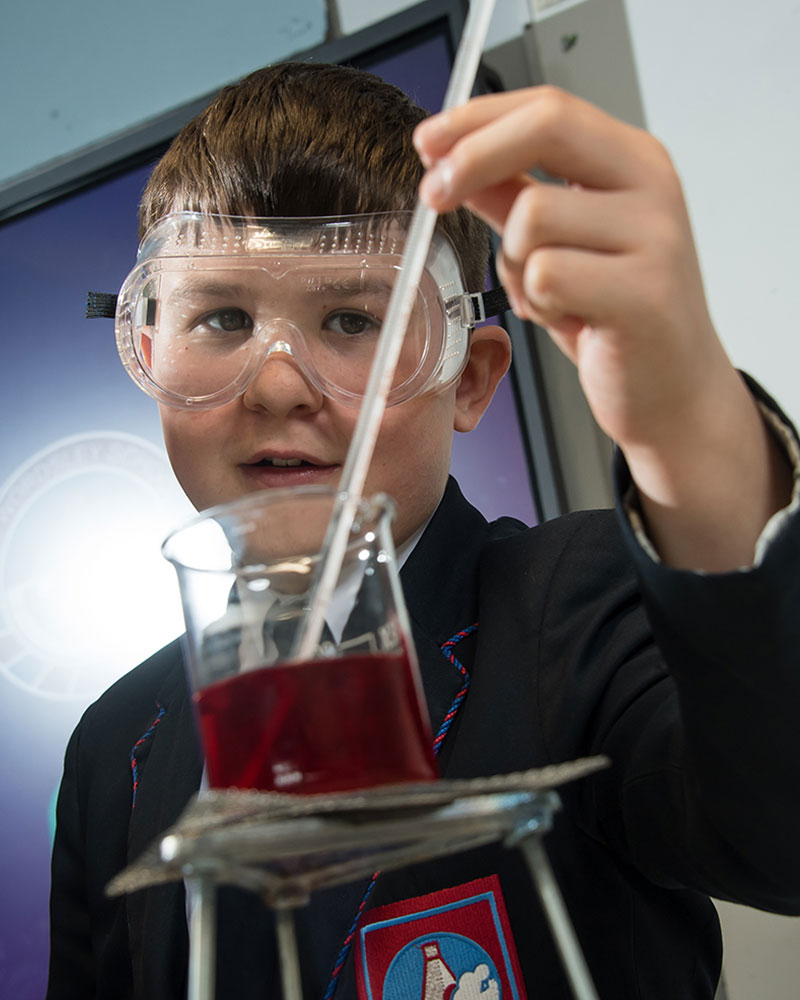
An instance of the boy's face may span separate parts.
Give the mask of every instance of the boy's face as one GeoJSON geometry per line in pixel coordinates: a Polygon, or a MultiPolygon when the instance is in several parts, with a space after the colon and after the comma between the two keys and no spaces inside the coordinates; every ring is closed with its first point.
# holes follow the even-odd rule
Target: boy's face
{"type": "MultiPolygon", "coordinates": [[[[358,418],[359,408],[348,404],[366,384],[399,259],[395,242],[404,230],[382,226],[373,233],[364,219],[340,220],[334,229],[304,220],[276,225],[270,220],[241,220],[181,214],[166,217],[150,232],[136,268],[122,288],[117,332],[124,331],[129,368],[143,387],[159,398],[164,438],[173,468],[188,498],[201,510],[265,489],[306,485],[338,485],[358,418]],[[181,408],[199,397],[211,408],[181,408]],[[378,253],[361,248],[379,246],[378,253]]],[[[472,332],[472,350],[465,362],[467,331],[454,306],[460,292],[458,265],[448,243],[435,239],[403,342],[395,383],[400,401],[386,409],[364,489],[365,496],[386,492],[396,503],[395,540],[401,544],[431,515],[443,492],[449,468],[453,429],[468,430],[477,422],[508,362],[507,349],[486,353],[486,342],[505,340],[503,332],[491,327],[472,332]]]]}
{"type": "MultiPolygon", "coordinates": [[[[267,357],[243,394],[221,407],[197,412],[160,405],[164,438],[172,466],[183,489],[198,510],[233,500],[258,490],[307,484],[338,485],[359,412],[320,393],[288,354],[278,353],[267,357]]],[[[449,468],[453,429],[468,432],[478,424],[510,362],[510,341],[500,327],[486,326],[473,330],[468,360],[458,382],[438,392],[421,395],[385,410],[363,493],[368,497],[380,491],[388,494],[398,505],[394,533],[396,544],[402,544],[433,512],[444,490],[449,468]]]]}
{"type": "MultiPolygon", "coordinates": [[[[200,510],[262,489],[318,484],[337,485],[358,417],[358,410],[335,402],[315,389],[289,355],[276,354],[267,358],[245,392],[232,402],[211,410],[191,411],[159,406],[166,447],[177,478],[193,504],[200,510]]],[[[364,490],[366,497],[385,491],[396,502],[395,540],[400,545],[430,516],[442,494],[449,468],[453,426],[463,429],[455,385],[435,395],[424,395],[386,409],[364,490]]]]}

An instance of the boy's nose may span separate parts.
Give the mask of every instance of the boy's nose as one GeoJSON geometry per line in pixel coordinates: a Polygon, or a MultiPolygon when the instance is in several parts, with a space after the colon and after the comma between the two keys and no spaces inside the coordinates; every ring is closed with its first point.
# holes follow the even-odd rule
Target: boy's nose
{"type": "Polygon", "coordinates": [[[298,408],[311,412],[320,409],[325,398],[307,376],[290,343],[279,338],[270,344],[254,376],[243,393],[243,403],[250,408],[268,411],[276,416],[284,416],[298,408]]]}

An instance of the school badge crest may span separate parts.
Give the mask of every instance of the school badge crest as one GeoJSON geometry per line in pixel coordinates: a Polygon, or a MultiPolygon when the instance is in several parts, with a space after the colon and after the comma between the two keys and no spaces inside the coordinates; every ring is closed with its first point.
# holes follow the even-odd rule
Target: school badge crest
{"type": "Polygon", "coordinates": [[[448,889],[377,908],[368,912],[357,930],[355,959],[359,1000],[501,1000],[527,1000],[498,877],[491,876],[448,889]]]}

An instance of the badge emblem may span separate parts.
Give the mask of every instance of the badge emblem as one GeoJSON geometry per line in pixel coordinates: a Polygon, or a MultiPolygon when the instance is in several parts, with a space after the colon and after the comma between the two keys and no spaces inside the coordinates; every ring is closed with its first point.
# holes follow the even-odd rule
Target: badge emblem
{"type": "Polygon", "coordinates": [[[502,896],[499,878],[492,876],[449,889],[378,908],[368,912],[357,934],[356,966],[359,1000],[521,1000],[526,1000],[525,990],[502,896]]]}

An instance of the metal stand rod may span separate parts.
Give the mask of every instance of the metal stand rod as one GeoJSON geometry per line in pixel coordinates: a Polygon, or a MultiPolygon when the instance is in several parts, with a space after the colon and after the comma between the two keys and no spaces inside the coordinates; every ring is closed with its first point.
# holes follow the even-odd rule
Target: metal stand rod
{"type": "Polygon", "coordinates": [[[534,833],[520,839],[518,845],[523,852],[535,882],[573,993],[576,1000],[599,1000],[582,952],[539,834],[534,833]]]}
{"type": "Polygon", "coordinates": [[[295,930],[293,909],[286,905],[282,905],[275,908],[275,924],[282,984],[283,1000],[302,1000],[302,990],[300,969],[295,930]]]}
{"type": "Polygon", "coordinates": [[[199,876],[187,880],[190,896],[190,947],[187,1000],[213,1000],[215,992],[216,960],[216,888],[211,879],[207,877],[199,876]]]}

